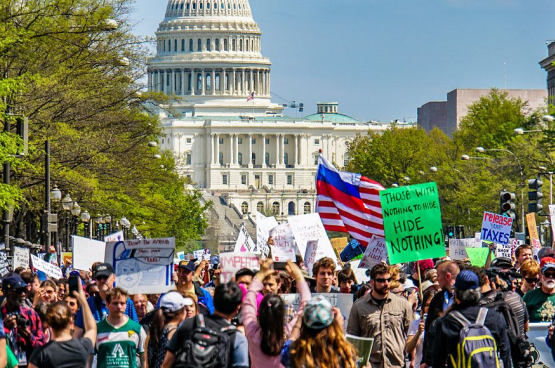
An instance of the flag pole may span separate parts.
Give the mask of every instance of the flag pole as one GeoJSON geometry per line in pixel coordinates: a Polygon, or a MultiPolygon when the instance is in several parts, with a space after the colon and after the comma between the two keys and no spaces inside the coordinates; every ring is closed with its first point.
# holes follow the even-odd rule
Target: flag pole
{"type": "Polygon", "coordinates": [[[416,264],[418,271],[419,283],[419,287],[420,299],[422,302],[423,298],[422,285],[421,272],[420,268],[417,260],[416,264]]]}

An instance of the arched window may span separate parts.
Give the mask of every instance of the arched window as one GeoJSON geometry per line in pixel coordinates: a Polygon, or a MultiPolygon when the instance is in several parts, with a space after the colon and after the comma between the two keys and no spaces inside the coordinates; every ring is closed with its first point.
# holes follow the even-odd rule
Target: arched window
{"type": "Polygon", "coordinates": [[[243,51],[243,41],[241,38],[239,41],[239,51],[243,51]]]}
{"type": "Polygon", "coordinates": [[[264,211],[264,206],[263,202],[258,202],[257,205],[257,211],[261,213],[264,211]]]}
{"type": "Polygon", "coordinates": [[[256,163],[256,154],[254,153],[253,152],[251,158],[251,162],[254,166],[256,163]]]}
{"type": "Polygon", "coordinates": [[[228,40],[226,39],[224,39],[224,51],[228,51],[228,40]]]}
{"type": "Polygon", "coordinates": [[[174,52],[177,52],[178,50],[178,41],[176,38],[174,41],[174,52]]]}
{"type": "Polygon", "coordinates": [[[310,202],[305,202],[304,205],[304,214],[310,214],[311,212],[311,206],[310,202]]]}
{"type": "Polygon", "coordinates": [[[185,39],[182,39],[181,42],[181,51],[184,52],[185,50],[185,39]]]}
{"type": "Polygon", "coordinates": [[[171,52],[171,40],[168,40],[168,52],[171,52]]]}
{"type": "Polygon", "coordinates": [[[224,79],[225,77],[224,84],[224,89],[227,91],[229,91],[229,73],[225,73],[224,79]]]}
{"type": "Polygon", "coordinates": [[[216,73],[215,76],[215,87],[216,91],[220,91],[220,73],[216,73]]]}
{"type": "Polygon", "coordinates": [[[241,165],[242,165],[243,161],[243,157],[241,152],[239,152],[238,155],[238,164],[241,165]]]}
{"type": "Polygon", "coordinates": [[[236,41],[234,38],[232,41],[232,51],[236,51],[236,41]]]}
{"type": "Polygon", "coordinates": [[[200,91],[202,90],[202,75],[203,74],[199,73],[197,75],[197,90],[200,91]]]}
{"type": "Polygon", "coordinates": [[[200,39],[198,39],[197,46],[197,51],[202,51],[202,40],[200,39]]]}
{"type": "Polygon", "coordinates": [[[212,86],[212,78],[210,73],[209,72],[206,76],[206,88],[207,90],[211,90],[212,86]]]}
{"type": "Polygon", "coordinates": [[[289,201],[288,208],[288,215],[295,215],[295,203],[291,201],[290,203],[289,201]]]}
{"type": "Polygon", "coordinates": [[[247,51],[248,53],[249,49],[249,40],[247,40],[249,39],[245,40],[245,51],[247,51]]]}
{"type": "Polygon", "coordinates": [[[279,202],[273,202],[272,207],[272,211],[274,215],[279,215],[280,211],[280,206],[279,202]]]}
{"type": "Polygon", "coordinates": [[[288,163],[288,153],[284,153],[284,165],[286,165],[287,167],[288,163]]]}
{"type": "Polygon", "coordinates": [[[193,4],[192,9],[195,10],[196,10],[196,3],[193,2],[192,6],[193,4]]]}
{"type": "Polygon", "coordinates": [[[248,204],[247,202],[243,202],[241,206],[241,210],[243,214],[247,214],[248,212],[248,204]]]}
{"type": "Polygon", "coordinates": [[[219,152],[219,164],[222,165],[223,165],[224,161],[223,156],[223,152],[219,152]]]}
{"type": "Polygon", "coordinates": [[[194,51],[193,46],[193,39],[190,39],[189,42],[189,50],[190,52],[194,51]]]}
{"type": "Polygon", "coordinates": [[[207,51],[211,51],[211,39],[207,39],[206,44],[207,51]]]}
{"type": "Polygon", "coordinates": [[[270,157],[269,153],[267,151],[265,154],[265,164],[268,165],[269,165],[270,157]]]}
{"type": "Polygon", "coordinates": [[[215,39],[215,51],[220,51],[220,41],[219,39],[215,39]]]}

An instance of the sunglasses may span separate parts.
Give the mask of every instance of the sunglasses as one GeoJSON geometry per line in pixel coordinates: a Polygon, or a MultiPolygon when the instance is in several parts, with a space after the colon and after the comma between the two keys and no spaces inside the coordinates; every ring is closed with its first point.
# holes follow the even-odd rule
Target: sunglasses
{"type": "Polygon", "coordinates": [[[103,275],[102,276],[98,276],[94,279],[97,281],[103,281],[108,279],[108,277],[103,275]]]}
{"type": "Polygon", "coordinates": [[[555,272],[545,272],[547,273],[543,273],[543,276],[546,278],[555,278],[555,272]]]}
{"type": "Polygon", "coordinates": [[[389,278],[376,278],[375,281],[379,283],[384,283],[388,282],[387,283],[391,282],[391,277],[389,278]]]}
{"type": "Polygon", "coordinates": [[[538,283],[540,281],[539,278],[525,278],[526,281],[531,284],[532,283],[538,283]]]}

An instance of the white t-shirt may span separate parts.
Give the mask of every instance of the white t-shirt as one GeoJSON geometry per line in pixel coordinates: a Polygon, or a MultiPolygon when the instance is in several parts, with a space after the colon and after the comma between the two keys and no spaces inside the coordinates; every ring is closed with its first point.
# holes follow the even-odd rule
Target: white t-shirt
{"type": "MultiPolygon", "coordinates": [[[[415,350],[415,357],[414,362],[415,362],[414,366],[419,367],[422,360],[423,351],[423,347],[424,331],[419,337],[415,350]]],[[[416,319],[411,322],[410,328],[409,326],[408,336],[413,336],[417,334],[419,325],[421,321],[420,319],[416,319]]]]}

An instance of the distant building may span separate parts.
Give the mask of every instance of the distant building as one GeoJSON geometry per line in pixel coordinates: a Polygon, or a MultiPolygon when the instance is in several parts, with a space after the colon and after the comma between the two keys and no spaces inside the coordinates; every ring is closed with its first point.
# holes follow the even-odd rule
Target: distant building
{"type": "Polygon", "coordinates": [[[555,61],[555,41],[550,41],[547,46],[548,48],[548,57],[539,63],[542,68],[547,72],[547,86],[549,101],[552,102],[555,95],[555,67],[553,64],[555,61]]]}
{"type": "MultiPolygon", "coordinates": [[[[489,89],[455,89],[447,94],[447,101],[440,101],[428,102],[417,109],[417,124],[429,132],[436,126],[450,136],[459,126],[461,119],[467,115],[469,106],[484,96],[486,96],[492,91],[489,89]]],[[[528,102],[528,106],[531,111],[535,110],[546,105],[547,94],[547,90],[537,89],[532,90],[526,89],[510,89],[506,91],[510,97],[521,99],[528,102]]]]}

